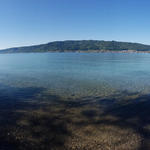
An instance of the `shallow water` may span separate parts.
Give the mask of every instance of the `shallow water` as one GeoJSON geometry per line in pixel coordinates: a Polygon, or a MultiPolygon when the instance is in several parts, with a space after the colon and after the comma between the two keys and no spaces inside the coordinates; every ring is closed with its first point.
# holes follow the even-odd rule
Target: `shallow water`
{"type": "Polygon", "coordinates": [[[113,53],[33,53],[29,54],[8,54],[0,55],[0,80],[1,88],[6,86],[23,88],[21,87],[34,87],[43,88],[52,94],[78,97],[82,96],[108,96],[116,93],[117,92],[129,91],[130,92],[138,92],[146,94],[149,92],[150,88],[150,66],[149,68],[150,60],[150,54],[138,54],[134,53],[130,54],[124,53],[117,54],[113,53]]]}
{"type": "Polygon", "coordinates": [[[0,149],[5,150],[26,150],[30,149],[35,150],[100,150],[114,149],[117,150],[150,150],[150,121],[149,117],[150,113],[150,66],[150,54],[104,53],[31,53],[29,54],[4,54],[0,55],[0,142],[0,149]]]}

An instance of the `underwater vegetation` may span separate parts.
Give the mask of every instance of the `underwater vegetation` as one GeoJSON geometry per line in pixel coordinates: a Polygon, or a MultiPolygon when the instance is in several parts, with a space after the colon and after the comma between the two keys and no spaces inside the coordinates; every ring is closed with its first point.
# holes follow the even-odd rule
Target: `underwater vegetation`
{"type": "Polygon", "coordinates": [[[142,95],[139,93],[129,93],[127,90],[107,97],[95,97],[93,96],[77,98],[65,98],[55,95],[53,95],[43,92],[47,89],[33,87],[19,88],[9,87],[9,93],[0,90],[0,129],[0,149],[7,150],[24,150],[28,149],[33,150],[79,150],[83,149],[88,150],[107,150],[111,149],[120,150],[146,150],[150,149],[150,121],[149,117],[150,113],[150,95],[142,95]]]}

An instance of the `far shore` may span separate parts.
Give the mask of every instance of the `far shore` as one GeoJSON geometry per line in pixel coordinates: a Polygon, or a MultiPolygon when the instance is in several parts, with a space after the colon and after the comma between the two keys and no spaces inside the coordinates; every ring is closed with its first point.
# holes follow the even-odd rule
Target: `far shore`
{"type": "Polygon", "coordinates": [[[9,54],[24,53],[150,53],[150,51],[144,51],[130,50],[79,50],[75,51],[71,50],[67,50],[61,51],[62,50],[58,51],[59,50],[55,51],[52,51],[38,52],[39,51],[35,52],[37,51],[33,52],[5,52],[3,49],[1,52],[0,50],[0,54],[9,54]]]}
{"type": "Polygon", "coordinates": [[[150,53],[150,51],[143,51],[129,50],[120,50],[122,51],[118,50],[120,51],[112,50],[113,51],[107,50],[102,50],[100,51],[94,50],[92,51],[78,51],[76,52],[83,53],[150,53]]]}

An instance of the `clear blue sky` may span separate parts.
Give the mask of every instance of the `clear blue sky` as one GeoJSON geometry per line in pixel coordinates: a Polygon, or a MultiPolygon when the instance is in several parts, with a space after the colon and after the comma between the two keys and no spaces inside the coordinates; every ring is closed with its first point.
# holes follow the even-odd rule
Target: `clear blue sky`
{"type": "Polygon", "coordinates": [[[138,42],[148,44],[150,44],[150,0],[0,0],[0,49],[10,47],[28,45],[38,44],[45,43],[52,41],[61,40],[78,40],[82,39],[111,40],[125,41],[138,42]]]}

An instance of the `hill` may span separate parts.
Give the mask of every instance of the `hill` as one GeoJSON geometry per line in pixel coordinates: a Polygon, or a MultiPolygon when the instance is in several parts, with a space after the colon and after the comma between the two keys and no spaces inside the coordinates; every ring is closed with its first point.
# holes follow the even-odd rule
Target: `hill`
{"type": "Polygon", "coordinates": [[[69,40],[71,41],[58,41],[52,42],[45,44],[38,45],[32,46],[18,47],[1,50],[0,53],[19,53],[36,52],[71,52],[85,51],[91,52],[95,52],[116,51],[126,51],[128,50],[150,52],[150,45],[146,45],[138,43],[125,42],[109,41],[88,40],[86,40],[74,41],[69,40]]]}

